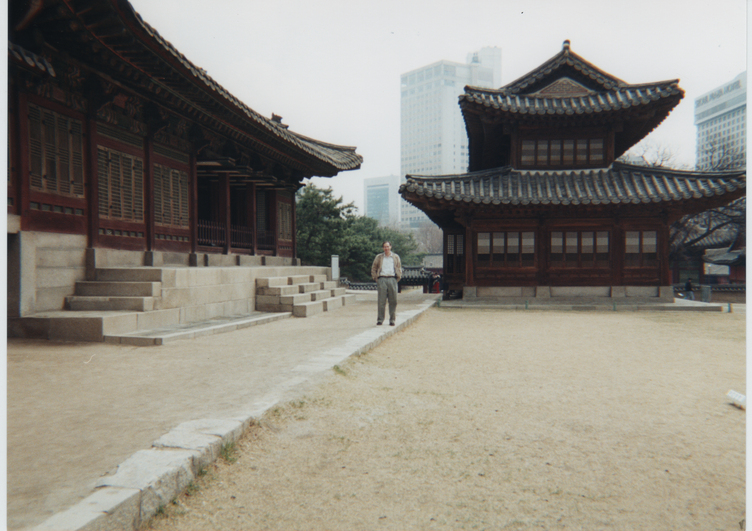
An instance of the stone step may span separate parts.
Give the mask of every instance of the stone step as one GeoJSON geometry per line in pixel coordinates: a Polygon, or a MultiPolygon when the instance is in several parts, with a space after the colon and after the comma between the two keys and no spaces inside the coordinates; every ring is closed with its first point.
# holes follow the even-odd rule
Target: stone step
{"type": "Polygon", "coordinates": [[[256,278],[256,288],[268,288],[280,286],[285,286],[289,285],[288,277],[269,277],[265,278],[256,278]]]}
{"type": "Polygon", "coordinates": [[[322,289],[321,282],[309,282],[297,284],[301,293],[305,293],[313,291],[317,291],[322,289]]]}
{"type": "Polygon", "coordinates": [[[121,333],[129,333],[137,330],[137,312],[119,311],[76,312],[66,311],[51,311],[38,313],[24,318],[9,319],[8,327],[12,327],[12,336],[67,341],[85,341],[100,342],[104,340],[104,336],[121,333]]]}
{"type": "Polygon", "coordinates": [[[327,282],[327,275],[323,274],[319,275],[311,275],[310,278],[309,282],[327,282]]]}
{"type": "Polygon", "coordinates": [[[257,296],[283,296],[290,295],[299,294],[300,292],[298,285],[280,285],[282,286],[264,287],[257,287],[256,294],[257,292],[257,296]]]}
{"type": "Polygon", "coordinates": [[[288,279],[288,283],[291,285],[298,284],[302,284],[311,282],[311,275],[296,275],[287,277],[288,279]]]}
{"type": "Polygon", "coordinates": [[[311,300],[322,300],[330,298],[334,296],[331,290],[319,290],[317,291],[310,292],[307,294],[311,296],[311,300]]]}
{"type": "Polygon", "coordinates": [[[75,289],[75,294],[79,296],[101,296],[138,297],[153,297],[161,295],[161,282],[123,282],[101,281],[77,281],[75,289]]]}
{"type": "MultiPolygon", "coordinates": [[[[313,295],[320,292],[310,292],[308,293],[301,293],[290,295],[286,295],[278,297],[278,303],[288,305],[300,304],[314,300],[316,300],[313,295]]],[[[258,303],[258,297],[257,300],[258,303]]]]}
{"type": "Polygon", "coordinates": [[[334,288],[331,290],[333,296],[341,296],[345,295],[347,290],[343,287],[344,288],[334,288]]]}
{"type": "Polygon", "coordinates": [[[323,299],[318,301],[313,301],[293,306],[292,312],[293,316],[298,317],[309,317],[321,313],[325,311],[323,299]]]}
{"type": "Polygon", "coordinates": [[[116,311],[120,310],[141,311],[139,312],[155,310],[155,297],[109,297],[87,296],[68,296],[66,299],[66,308],[73,311],[116,311]]]}
{"type": "Polygon", "coordinates": [[[104,337],[105,342],[142,346],[155,346],[182,339],[191,339],[214,334],[231,332],[237,330],[259,325],[291,317],[291,312],[267,313],[256,312],[246,316],[231,316],[187,324],[153,329],[123,334],[108,335],[104,337]]]}
{"type": "Polygon", "coordinates": [[[95,273],[97,281],[128,282],[162,282],[162,268],[138,267],[132,268],[100,268],[96,269],[95,273]]]}
{"type": "Polygon", "coordinates": [[[324,280],[326,281],[321,281],[322,289],[334,289],[338,288],[338,282],[334,281],[328,281],[324,280]]]}
{"type": "Polygon", "coordinates": [[[337,308],[344,306],[343,297],[332,297],[323,300],[324,306],[324,311],[330,311],[337,308]]]}
{"type": "Polygon", "coordinates": [[[257,299],[255,307],[256,311],[265,312],[277,313],[282,312],[292,312],[294,306],[291,304],[283,304],[278,301],[272,302],[259,302],[257,299]]]}

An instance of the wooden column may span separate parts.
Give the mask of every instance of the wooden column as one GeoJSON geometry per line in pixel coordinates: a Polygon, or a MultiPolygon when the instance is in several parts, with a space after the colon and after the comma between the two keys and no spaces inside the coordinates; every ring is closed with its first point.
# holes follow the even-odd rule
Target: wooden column
{"type": "Polygon", "coordinates": [[[230,179],[228,173],[223,173],[220,178],[220,190],[222,195],[221,205],[222,203],[222,215],[221,219],[224,223],[225,227],[225,241],[223,249],[223,254],[229,254],[231,246],[231,217],[230,184],[229,186],[230,179]]]}
{"type": "Polygon", "coordinates": [[[271,195],[271,200],[269,201],[272,205],[270,215],[270,223],[274,240],[274,256],[279,256],[279,232],[278,221],[278,197],[277,190],[273,188],[271,195]]]}
{"type": "Polygon", "coordinates": [[[547,271],[548,271],[550,248],[550,241],[547,220],[540,220],[535,232],[536,236],[536,254],[538,271],[536,283],[540,286],[549,286],[550,282],[547,271]]]}
{"type": "Polygon", "coordinates": [[[474,249],[473,232],[471,226],[468,224],[465,228],[465,243],[464,247],[465,255],[465,285],[470,286],[475,286],[474,273],[474,256],[475,254],[474,249]]]}
{"type": "Polygon", "coordinates": [[[666,286],[671,285],[671,274],[669,261],[670,247],[669,239],[670,233],[670,228],[667,220],[663,220],[658,235],[658,245],[660,274],[660,286],[666,286]]]}
{"type": "Polygon", "coordinates": [[[195,151],[190,154],[189,183],[189,219],[191,247],[191,254],[197,253],[198,227],[198,186],[197,169],[196,156],[195,151]]]}
{"type": "Polygon", "coordinates": [[[17,179],[16,183],[17,189],[16,196],[17,200],[16,211],[21,218],[21,230],[25,230],[24,221],[29,212],[30,192],[29,174],[30,170],[29,165],[29,135],[28,102],[25,94],[14,91],[14,95],[17,95],[16,106],[17,111],[15,116],[9,116],[9,119],[15,119],[18,134],[17,139],[17,179]]]}
{"type": "Polygon", "coordinates": [[[251,223],[251,227],[253,236],[252,255],[258,255],[258,241],[257,218],[257,188],[256,183],[252,183],[251,186],[251,223]]]}
{"type": "Polygon", "coordinates": [[[147,251],[153,251],[155,247],[155,215],[154,192],[153,144],[153,140],[150,134],[144,139],[144,195],[145,193],[144,201],[146,232],[145,231],[146,241],[146,247],[147,251]]]}
{"type": "Polygon", "coordinates": [[[87,161],[88,179],[87,178],[88,189],[86,190],[88,202],[88,246],[93,248],[98,246],[99,234],[99,202],[98,179],[98,151],[95,139],[96,133],[96,123],[94,117],[90,116],[86,121],[86,138],[85,142],[88,149],[87,161]]]}
{"type": "Polygon", "coordinates": [[[297,239],[296,235],[297,231],[296,203],[296,194],[294,190],[291,193],[291,220],[292,242],[292,252],[293,262],[297,257],[297,239]]]}
{"type": "Polygon", "coordinates": [[[619,286],[624,285],[624,267],[625,245],[625,238],[623,224],[620,220],[616,220],[613,231],[611,245],[612,261],[612,285],[619,286]]]}

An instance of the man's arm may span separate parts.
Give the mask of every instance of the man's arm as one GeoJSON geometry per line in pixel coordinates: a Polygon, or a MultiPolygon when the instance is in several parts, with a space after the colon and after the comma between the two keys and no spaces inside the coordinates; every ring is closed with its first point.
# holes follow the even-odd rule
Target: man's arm
{"type": "Polygon", "coordinates": [[[398,283],[401,278],[402,274],[401,261],[399,257],[399,256],[394,253],[393,254],[394,257],[395,273],[398,283]]]}
{"type": "Polygon", "coordinates": [[[379,272],[380,272],[381,264],[380,257],[383,255],[379,254],[374,260],[371,271],[372,280],[377,281],[379,272]]]}

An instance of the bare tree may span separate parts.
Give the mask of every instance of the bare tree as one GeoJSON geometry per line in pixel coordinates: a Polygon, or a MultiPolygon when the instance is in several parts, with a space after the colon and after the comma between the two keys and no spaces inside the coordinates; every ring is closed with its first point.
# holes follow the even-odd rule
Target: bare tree
{"type": "Polygon", "coordinates": [[[651,167],[658,167],[676,169],[688,169],[687,165],[682,164],[677,162],[675,154],[671,147],[661,144],[650,139],[646,139],[637,144],[616,160],[626,163],[643,165],[651,167]]]}
{"type": "Polygon", "coordinates": [[[691,216],[686,216],[671,226],[670,237],[670,261],[687,258],[693,247],[698,249],[709,248],[728,247],[745,233],[746,221],[746,197],[742,197],[725,206],[710,210],[691,216]]]}
{"type": "MultiPolygon", "coordinates": [[[[741,198],[728,205],[696,214],[686,216],[672,224],[670,231],[670,262],[685,259],[692,254],[713,246],[728,246],[744,233],[746,222],[746,198],[741,198]]],[[[622,162],[649,166],[683,170],[690,169],[685,165],[677,163],[675,155],[671,148],[650,140],[646,140],[639,143],[618,159],[622,162]]],[[[703,144],[699,160],[704,159],[703,155],[707,155],[707,163],[703,163],[698,170],[709,171],[728,171],[743,168],[745,161],[745,152],[722,139],[714,139],[703,144]]]]}
{"type": "Polygon", "coordinates": [[[443,231],[435,224],[431,222],[425,222],[419,226],[417,230],[414,233],[414,237],[418,244],[418,251],[429,254],[439,254],[443,253],[443,231]]]}
{"type": "Polygon", "coordinates": [[[707,159],[703,162],[698,164],[698,169],[713,171],[722,171],[735,170],[744,167],[746,160],[745,151],[741,148],[736,146],[728,140],[721,138],[713,138],[703,143],[700,150],[701,156],[697,159],[707,159]]]}
{"type": "MultiPolygon", "coordinates": [[[[671,225],[670,242],[670,261],[686,258],[692,251],[693,246],[698,251],[705,248],[716,248],[730,245],[745,234],[746,222],[746,196],[725,206],[685,217],[671,225]]],[[[725,139],[713,139],[704,143],[698,160],[707,160],[699,165],[703,171],[731,171],[743,168],[745,164],[745,152],[725,139]]]]}

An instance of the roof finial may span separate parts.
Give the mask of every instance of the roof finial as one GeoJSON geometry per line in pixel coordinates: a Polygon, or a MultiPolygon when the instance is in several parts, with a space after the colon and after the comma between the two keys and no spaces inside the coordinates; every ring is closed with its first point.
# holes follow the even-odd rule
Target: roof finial
{"type": "Polygon", "coordinates": [[[569,51],[570,47],[570,40],[565,40],[563,43],[563,48],[562,46],[563,51],[569,51]]]}

